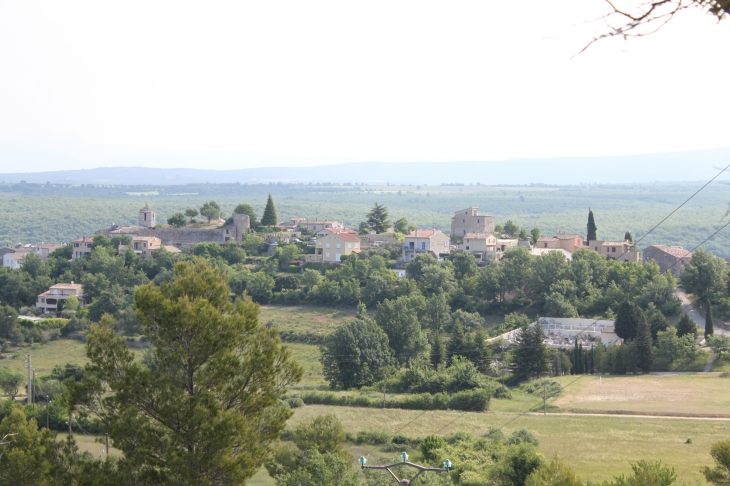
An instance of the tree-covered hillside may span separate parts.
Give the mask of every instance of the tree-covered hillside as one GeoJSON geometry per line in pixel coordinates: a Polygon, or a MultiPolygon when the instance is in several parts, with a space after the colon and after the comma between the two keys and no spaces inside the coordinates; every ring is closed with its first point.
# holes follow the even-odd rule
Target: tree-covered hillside
{"type": "MultiPolygon", "coordinates": [[[[479,206],[481,213],[494,215],[499,225],[511,220],[528,230],[539,226],[543,235],[562,230],[585,234],[589,206],[594,211],[599,239],[622,239],[626,231],[630,231],[636,241],[700,187],[699,183],[657,183],[629,185],[557,186],[386,186],[275,184],[193,184],[173,186],[68,186],[37,184],[0,185],[0,244],[15,244],[19,242],[68,241],[112,224],[132,224],[136,222],[138,210],[146,204],[157,211],[157,218],[161,223],[174,214],[214,199],[229,216],[238,203],[251,203],[261,216],[269,192],[275,201],[279,219],[294,217],[339,219],[354,227],[366,219],[366,214],[376,202],[387,207],[394,221],[405,216],[409,223],[449,231],[452,212],[470,206],[479,206]]],[[[656,243],[693,247],[727,222],[722,219],[730,201],[730,187],[713,183],[639,244],[641,248],[656,243]]],[[[730,244],[721,234],[703,247],[719,256],[730,257],[730,244]]]]}

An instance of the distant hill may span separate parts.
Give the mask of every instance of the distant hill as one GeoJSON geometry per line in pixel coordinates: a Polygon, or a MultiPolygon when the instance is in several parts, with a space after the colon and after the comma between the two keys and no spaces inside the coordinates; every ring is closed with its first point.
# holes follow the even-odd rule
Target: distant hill
{"type": "Polygon", "coordinates": [[[150,184],[157,185],[185,184],[195,182],[226,183],[261,183],[276,182],[295,183],[324,182],[343,183],[352,182],[377,184],[387,182],[397,184],[404,183],[437,185],[443,183],[479,183],[488,185],[543,183],[547,184],[622,183],[664,181],[690,181],[707,179],[730,162],[730,148],[695,151],[627,156],[557,158],[543,159],[513,159],[504,161],[434,162],[393,163],[383,162],[365,162],[306,167],[266,167],[230,170],[186,169],[166,169],[135,167],[105,167],[81,170],[17,173],[0,173],[0,182],[9,182],[124,185],[150,184]]]}

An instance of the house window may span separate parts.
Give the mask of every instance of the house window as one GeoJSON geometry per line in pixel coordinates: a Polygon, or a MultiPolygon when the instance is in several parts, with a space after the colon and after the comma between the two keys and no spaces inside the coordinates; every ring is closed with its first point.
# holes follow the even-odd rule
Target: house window
{"type": "Polygon", "coordinates": [[[464,236],[466,233],[466,232],[464,229],[463,232],[464,236]]]}
{"type": "Polygon", "coordinates": [[[325,255],[326,258],[329,258],[330,257],[330,253],[328,252],[326,252],[325,255]]]}
{"type": "Polygon", "coordinates": [[[347,247],[350,248],[352,248],[352,244],[350,243],[348,243],[347,247]]]}
{"type": "Polygon", "coordinates": [[[323,243],[319,242],[317,244],[318,246],[322,246],[320,245],[323,243]]]}
{"type": "Polygon", "coordinates": [[[477,221],[478,225],[480,222],[479,218],[477,221]]]}
{"type": "Polygon", "coordinates": [[[339,243],[337,243],[336,246],[336,248],[339,248],[337,249],[341,248],[341,244],[339,243]]]}
{"type": "Polygon", "coordinates": [[[614,247],[612,247],[611,251],[615,253],[616,252],[616,248],[614,247]]]}
{"type": "Polygon", "coordinates": [[[355,243],[355,248],[358,248],[359,244],[357,243],[355,243]]]}
{"type": "Polygon", "coordinates": [[[471,248],[468,246],[466,246],[466,250],[469,250],[471,248]]]}
{"type": "Polygon", "coordinates": [[[414,242],[410,242],[409,245],[410,249],[414,249],[414,242]]]}
{"type": "Polygon", "coordinates": [[[465,219],[462,219],[462,223],[465,223],[465,219]]]}
{"type": "Polygon", "coordinates": [[[330,243],[326,243],[325,246],[326,248],[330,248],[330,243]]]}
{"type": "Polygon", "coordinates": [[[547,243],[544,243],[544,248],[547,248],[547,243]]]}
{"type": "Polygon", "coordinates": [[[425,242],[421,242],[421,249],[424,250],[426,249],[426,244],[425,242]]]}

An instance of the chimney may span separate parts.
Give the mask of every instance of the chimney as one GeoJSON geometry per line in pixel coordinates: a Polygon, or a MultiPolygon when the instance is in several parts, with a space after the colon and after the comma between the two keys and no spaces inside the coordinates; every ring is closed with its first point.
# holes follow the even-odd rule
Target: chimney
{"type": "Polygon", "coordinates": [[[74,283],[74,281],[69,282],[73,285],[74,283]]]}

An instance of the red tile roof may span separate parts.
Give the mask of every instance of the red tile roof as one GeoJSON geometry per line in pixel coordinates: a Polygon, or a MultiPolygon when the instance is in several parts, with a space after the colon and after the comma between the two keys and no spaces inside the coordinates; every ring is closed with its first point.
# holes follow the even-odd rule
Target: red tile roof
{"type": "Polygon", "coordinates": [[[360,242],[360,238],[353,234],[341,232],[337,233],[333,233],[333,236],[335,236],[345,241],[347,241],[360,242]]]}
{"type": "Polygon", "coordinates": [[[560,240],[571,239],[579,238],[583,238],[583,236],[582,235],[574,234],[557,234],[552,237],[560,240]]]}
{"type": "Polygon", "coordinates": [[[542,236],[538,238],[538,242],[551,242],[556,241],[559,239],[555,237],[548,237],[542,236]]]}

